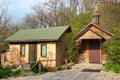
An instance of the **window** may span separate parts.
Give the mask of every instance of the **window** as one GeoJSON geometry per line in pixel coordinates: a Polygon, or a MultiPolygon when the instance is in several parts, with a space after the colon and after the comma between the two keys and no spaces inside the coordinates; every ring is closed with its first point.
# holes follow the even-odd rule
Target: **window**
{"type": "Polygon", "coordinates": [[[41,47],[41,55],[42,57],[46,57],[47,55],[47,45],[46,44],[42,44],[41,47]]]}
{"type": "Polygon", "coordinates": [[[21,56],[25,56],[25,45],[21,45],[21,56]]]}
{"type": "Polygon", "coordinates": [[[6,59],[6,54],[4,57],[4,62],[8,61],[6,59]]]}

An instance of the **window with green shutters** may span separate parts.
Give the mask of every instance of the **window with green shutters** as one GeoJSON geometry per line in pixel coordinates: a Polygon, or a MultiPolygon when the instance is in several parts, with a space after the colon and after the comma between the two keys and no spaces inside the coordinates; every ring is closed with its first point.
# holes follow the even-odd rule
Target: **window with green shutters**
{"type": "Polygon", "coordinates": [[[23,43],[21,46],[21,56],[25,56],[25,45],[23,43]]]}
{"type": "Polygon", "coordinates": [[[41,55],[42,57],[46,57],[47,55],[47,45],[45,44],[41,44],[41,55]]]}

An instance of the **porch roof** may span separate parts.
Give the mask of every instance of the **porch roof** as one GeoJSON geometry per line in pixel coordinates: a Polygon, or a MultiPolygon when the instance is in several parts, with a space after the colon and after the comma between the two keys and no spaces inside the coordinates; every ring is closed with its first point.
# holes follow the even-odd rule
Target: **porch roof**
{"type": "Polygon", "coordinates": [[[106,37],[100,33],[91,29],[90,28],[91,25],[95,26],[97,28],[107,34],[111,36],[114,35],[112,33],[104,29],[100,26],[92,22],[90,23],[82,30],[73,38],[76,39],[77,39],[82,36],[85,32],[89,30],[98,36],[102,38],[105,38],[106,40],[106,37]]]}
{"type": "Polygon", "coordinates": [[[21,30],[19,31],[14,34],[6,39],[5,41],[12,42],[26,42],[41,41],[56,41],[60,39],[60,38],[63,34],[63,33],[67,31],[67,32],[71,32],[71,30],[70,26],[60,26],[58,27],[41,28],[35,29],[21,30]]]}

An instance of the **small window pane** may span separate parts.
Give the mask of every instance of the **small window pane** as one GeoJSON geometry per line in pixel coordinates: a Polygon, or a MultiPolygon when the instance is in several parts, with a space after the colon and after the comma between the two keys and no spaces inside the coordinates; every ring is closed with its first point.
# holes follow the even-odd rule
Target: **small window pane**
{"type": "Polygon", "coordinates": [[[42,44],[41,49],[42,47],[41,52],[42,50],[41,54],[42,52],[41,56],[46,56],[47,51],[47,47],[46,44],[42,44]]]}
{"type": "Polygon", "coordinates": [[[25,45],[21,45],[21,55],[24,56],[25,54],[25,45]]]}

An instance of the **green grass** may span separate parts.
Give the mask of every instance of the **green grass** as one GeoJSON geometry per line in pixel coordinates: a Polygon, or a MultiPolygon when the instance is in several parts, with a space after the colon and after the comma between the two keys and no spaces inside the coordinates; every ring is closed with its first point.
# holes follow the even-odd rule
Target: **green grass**
{"type": "Polygon", "coordinates": [[[116,73],[120,73],[120,65],[118,64],[112,64],[108,63],[105,65],[105,69],[108,71],[111,71],[116,73]]]}

